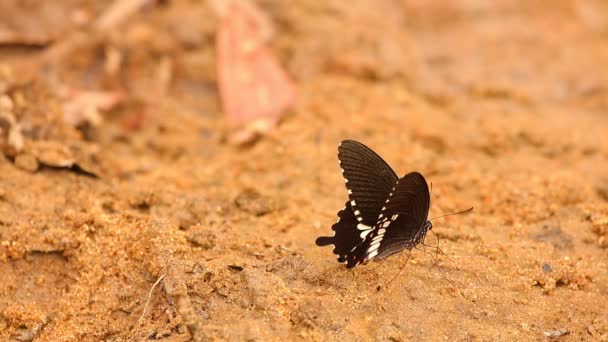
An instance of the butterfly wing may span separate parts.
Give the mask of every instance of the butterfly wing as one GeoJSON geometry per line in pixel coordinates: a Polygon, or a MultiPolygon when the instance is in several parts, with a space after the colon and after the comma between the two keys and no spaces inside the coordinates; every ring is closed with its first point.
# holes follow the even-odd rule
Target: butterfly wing
{"type": "Polygon", "coordinates": [[[331,227],[335,232],[333,237],[319,237],[316,241],[317,246],[334,245],[334,254],[338,255],[338,262],[347,262],[347,267],[354,267],[363,260],[366,251],[361,247],[367,236],[371,233],[378,216],[381,207],[398,178],[394,172],[382,158],[365,145],[352,140],[344,140],[338,147],[338,156],[349,197],[344,209],[338,213],[338,222],[331,227]]]}
{"type": "Polygon", "coordinates": [[[358,223],[362,224],[371,229],[375,224],[381,208],[388,195],[398,179],[397,175],[383,159],[368,147],[356,141],[350,140],[345,140],[339,145],[338,152],[338,156],[349,198],[352,209],[358,223]]]}
{"type": "Polygon", "coordinates": [[[345,204],[345,208],[338,212],[338,221],[331,227],[334,232],[334,236],[329,237],[323,236],[317,238],[315,243],[319,246],[334,245],[333,253],[338,255],[338,261],[343,262],[347,260],[347,256],[352,252],[353,247],[359,245],[370,231],[371,230],[361,230],[357,229],[358,223],[350,204],[350,200],[345,204]]]}
{"type": "Polygon", "coordinates": [[[430,204],[430,195],[428,186],[424,177],[419,172],[412,172],[397,181],[382,207],[373,231],[367,237],[361,248],[365,248],[364,262],[368,260],[381,260],[404,249],[411,249],[423,240],[430,226],[430,222],[427,221],[430,204]]]}

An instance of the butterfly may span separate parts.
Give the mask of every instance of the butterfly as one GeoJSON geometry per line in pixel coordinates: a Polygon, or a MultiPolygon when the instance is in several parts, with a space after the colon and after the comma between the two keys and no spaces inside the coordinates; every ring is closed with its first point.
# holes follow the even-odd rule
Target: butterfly
{"type": "Polygon", "coordinates": [[[333,253],[337,255],[338,262],[345,263],[347,268],[352,268],[360,264],[365,264],[371,261],[380,261],[405,249],[410,250],[425,240],[426,233],[432,229],[432,224],[428,219],[430,204],[430,192],[425,178],[418,172],[411,172],[400,178],[382,158],[367,146],[354,140],[343,140],[338,147],[338,157],[349,198],[343,209],[338,212],[338,220],[332,227],[334,237],[321,236],[316,239],[317,246],[334,245],[333,253]]]}

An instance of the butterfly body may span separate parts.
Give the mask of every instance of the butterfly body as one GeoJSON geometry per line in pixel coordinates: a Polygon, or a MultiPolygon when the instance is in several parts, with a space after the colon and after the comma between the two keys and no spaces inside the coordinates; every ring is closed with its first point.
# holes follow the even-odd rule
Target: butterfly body
{"type": "Polygon", "coordinates": [[[340,143],[338,156],[349,197],[344,209],[338,212],[338,220],[332,227],[335,236],[317,238],[316,244],[323,247],[332,243],[339,262],[346,262],[347,269],[361,264],[365,264],[371,260],[378,261],[405,249],[410,250],[423,241],[428,231],[432,229],[432,224],[427,220],[430,203],[430,193],[425,179],[419,172],[412,172],[399,179],[395,173],[383,159],[365,145],[352,140],[346,140],[340,143]]]}

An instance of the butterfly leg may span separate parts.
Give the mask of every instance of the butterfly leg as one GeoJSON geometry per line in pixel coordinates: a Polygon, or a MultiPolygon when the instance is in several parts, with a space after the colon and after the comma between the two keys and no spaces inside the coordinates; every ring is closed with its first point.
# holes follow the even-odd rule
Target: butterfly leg
{"type": "Polygon", "coordinates": [[[455,263],[455,261],[448,256],[439,246],[440,241],[439,237],[435,232],[431,231],[435,236],[437,240],[437,242],[435,246],[425,245],[428,246],[435,248],[436,252],[436,256],[435,254],[436,258],[439,252],[440,253],[446,258],[452,262],[455,263]]]}
{"type": "MultiPolygon", "coordinates": [[[[426,247],[432,247],[436,251],[434,255],[430,254],[433,256],[433,261],[434,265],[438,263],[439,262],[438,255],[440,253],[446,258],[451,261],[455,263],[455,261],[445,254],[445,252],[438,247],[437,246],[429,245],[423,243],[423,248],[426,247]]],[[[428,254],[429,254],[425,249],[422,251],[428,254]]]]}
{"type": "Polygon", "coordinates": [[[392,283],[400,274],[403,270],[407,264],[412,255],[410,250],[405,261],[396,275],[391,278],[385,285],[381,287],[380,286],[376,289],[379,291],[384,287],[386,287],[392,283]]]}
{"type": "MultiPolygon", "coordinates": [[[[428,245],[423,242],[422,243],[422,252],[431,256],[433,261],[433,267],[437,265],[438,265],[439,261],[438,256],[437,258],[438,250],[437,252],[438,246],[436,246],[428,245]],[[427,246],[432,247],[436,249],[436,252],[434,256],[430,253],[426,251],[426,248],[427,246]]],[[[419,250],[421,249],[416,248],[419,250]]]]}
{"type": "Polygon", "coordinates": [[[446,281],[455,286],[454,282],[449,279],[442,270],[441,266],[440,266],[438,261],[435,256],[431,253],[425,251],[417,247],[414,248],[424,253],[430,255],[433,260],[433,267],[437,266],[437,268],[446,281]]]}

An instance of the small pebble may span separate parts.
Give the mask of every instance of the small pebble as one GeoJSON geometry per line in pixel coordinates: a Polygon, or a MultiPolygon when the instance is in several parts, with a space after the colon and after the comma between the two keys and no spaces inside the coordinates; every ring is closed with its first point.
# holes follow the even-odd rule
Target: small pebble
{"type": "Polygon", "coordinates": [[[569,334],[569,331],[566,329],[557,329],[559,330],[551,331],[547,331],[543,332],[544,336],[551,338],[553,338],[560,337],[564,335],[569,334]]]}
{"type": "Polygon", "coordinates": [[[13,108],[14,107],[13,102],[9,96],[7,95],[1,95],[0,98],[0,111],[5,112],[12,112],[13,108]]]}
{"type": "Polygon", "coordinates": [[[39,163],[37,159],[33,155],[25,153],[24,153],[17,155],[14,162],[17,167],[23,170],[31,172],[35,172],[37,171],[39,167],[39,163]]]}

